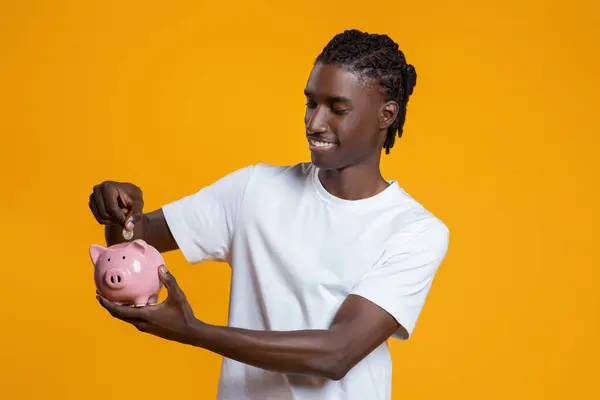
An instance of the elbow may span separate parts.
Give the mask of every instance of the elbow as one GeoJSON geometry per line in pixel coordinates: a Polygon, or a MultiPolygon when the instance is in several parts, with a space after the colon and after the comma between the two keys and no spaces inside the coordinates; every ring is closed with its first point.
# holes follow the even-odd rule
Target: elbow
{"type": "Polygon", "coordinates": [[[323,377],[329,380],[335,381],[339,381],[343,379],[348,373],[352,367],[347,358],[342,352],[337,352],[335,353],[330,353],[325,359],[320,362],[319,374],[323,377]]]}
{"type": "Polygon", "coordinates": [[[343,338],[336,337],[334,341],[331,335],[326,342],[322,343],[320,355],[312,358],[307,368],[322,378],[334,381],[339,381],[345,378],[350,371],[361,359],[360,353],[357,354],[358,346],[353,345],[343,338]]]}
{"type": "Polygon", "coordinates": [[[349,370],[345,368],[341,367],[333,367],[328,370],[325,376],[325,378],[326,378],[333,381],[339,381],[343,379],[345,377],[349,370]]]}

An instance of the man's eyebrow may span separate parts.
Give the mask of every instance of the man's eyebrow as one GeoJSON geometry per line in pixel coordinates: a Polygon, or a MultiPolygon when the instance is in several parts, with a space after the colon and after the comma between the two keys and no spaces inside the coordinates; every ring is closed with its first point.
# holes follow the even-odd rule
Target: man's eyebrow
{"type": "MultiPolygon", "coordinates": [[[[325,98],[328,100],[326,101],[331,102],[339,102],[352,103],[351,99],[341,96],[330,96],[325,98]]],[[[304,91],[304,95],[307,97],[315,97],[315,95],[306,89],[304,91]]]]}

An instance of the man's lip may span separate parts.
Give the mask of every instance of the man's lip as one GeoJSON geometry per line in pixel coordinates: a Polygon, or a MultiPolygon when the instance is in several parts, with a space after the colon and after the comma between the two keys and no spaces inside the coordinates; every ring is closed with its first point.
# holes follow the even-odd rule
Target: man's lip
{"type": "Polygon", "coordinates": [[[309,149],[313,152],[325,152],[332,151],[337,148],[339,144],[336,142],[329,140],[318,139],[310,137],[308,139],[309,145],[309,149]],[[325,145],[319,145],[314,142],[328,143],[325,145]]]}
{"type": "Polygon", "coordinates": [[[338,142],[336,140],[330,139],[313,137],[309,136],[308,139],[310,141],[323,142],[325,143],[338,144],[338,142]]]}

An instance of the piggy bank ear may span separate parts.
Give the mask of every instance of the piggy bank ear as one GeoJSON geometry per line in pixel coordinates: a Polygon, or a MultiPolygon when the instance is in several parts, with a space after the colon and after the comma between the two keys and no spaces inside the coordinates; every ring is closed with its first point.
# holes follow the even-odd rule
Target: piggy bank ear
{"type": "Polygon", "coordinates": [[[94,265],[96,264],[98,259],[102,253],[106,250],[106,247],[100,245],[94,244],[90,247],[90,253],[91,259],[94,265]]]}
{"type": "Polygon", "coordinates": [[[147,243],[144,241],[140,239],[137,239],[132,242],[131,243],[132,246],[143,255],[145,255],[147,248],[147,243]]]}

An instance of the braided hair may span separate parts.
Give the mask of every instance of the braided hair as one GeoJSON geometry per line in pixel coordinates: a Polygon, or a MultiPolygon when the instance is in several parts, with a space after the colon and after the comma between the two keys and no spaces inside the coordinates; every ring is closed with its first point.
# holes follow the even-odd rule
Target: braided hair
{"type": "Polygon", "coordinates": [[[399,48],[398,44],[386,35],[376,34],[371,34],[357,30],[348,30],[336,35],[325,47],[317,58],[315,63],[341,65],[348,71],[364,79],[376,79],[385,91],[386,101],[394,100],[399,104],[399,113],[394,122],[389,127],[383,147],[388,155],[394,144],[396,133],[401,138],[406,117],[407,103],[416,83],[416,71],[413,65],[407,64],[404,54],[399,48]]]}

